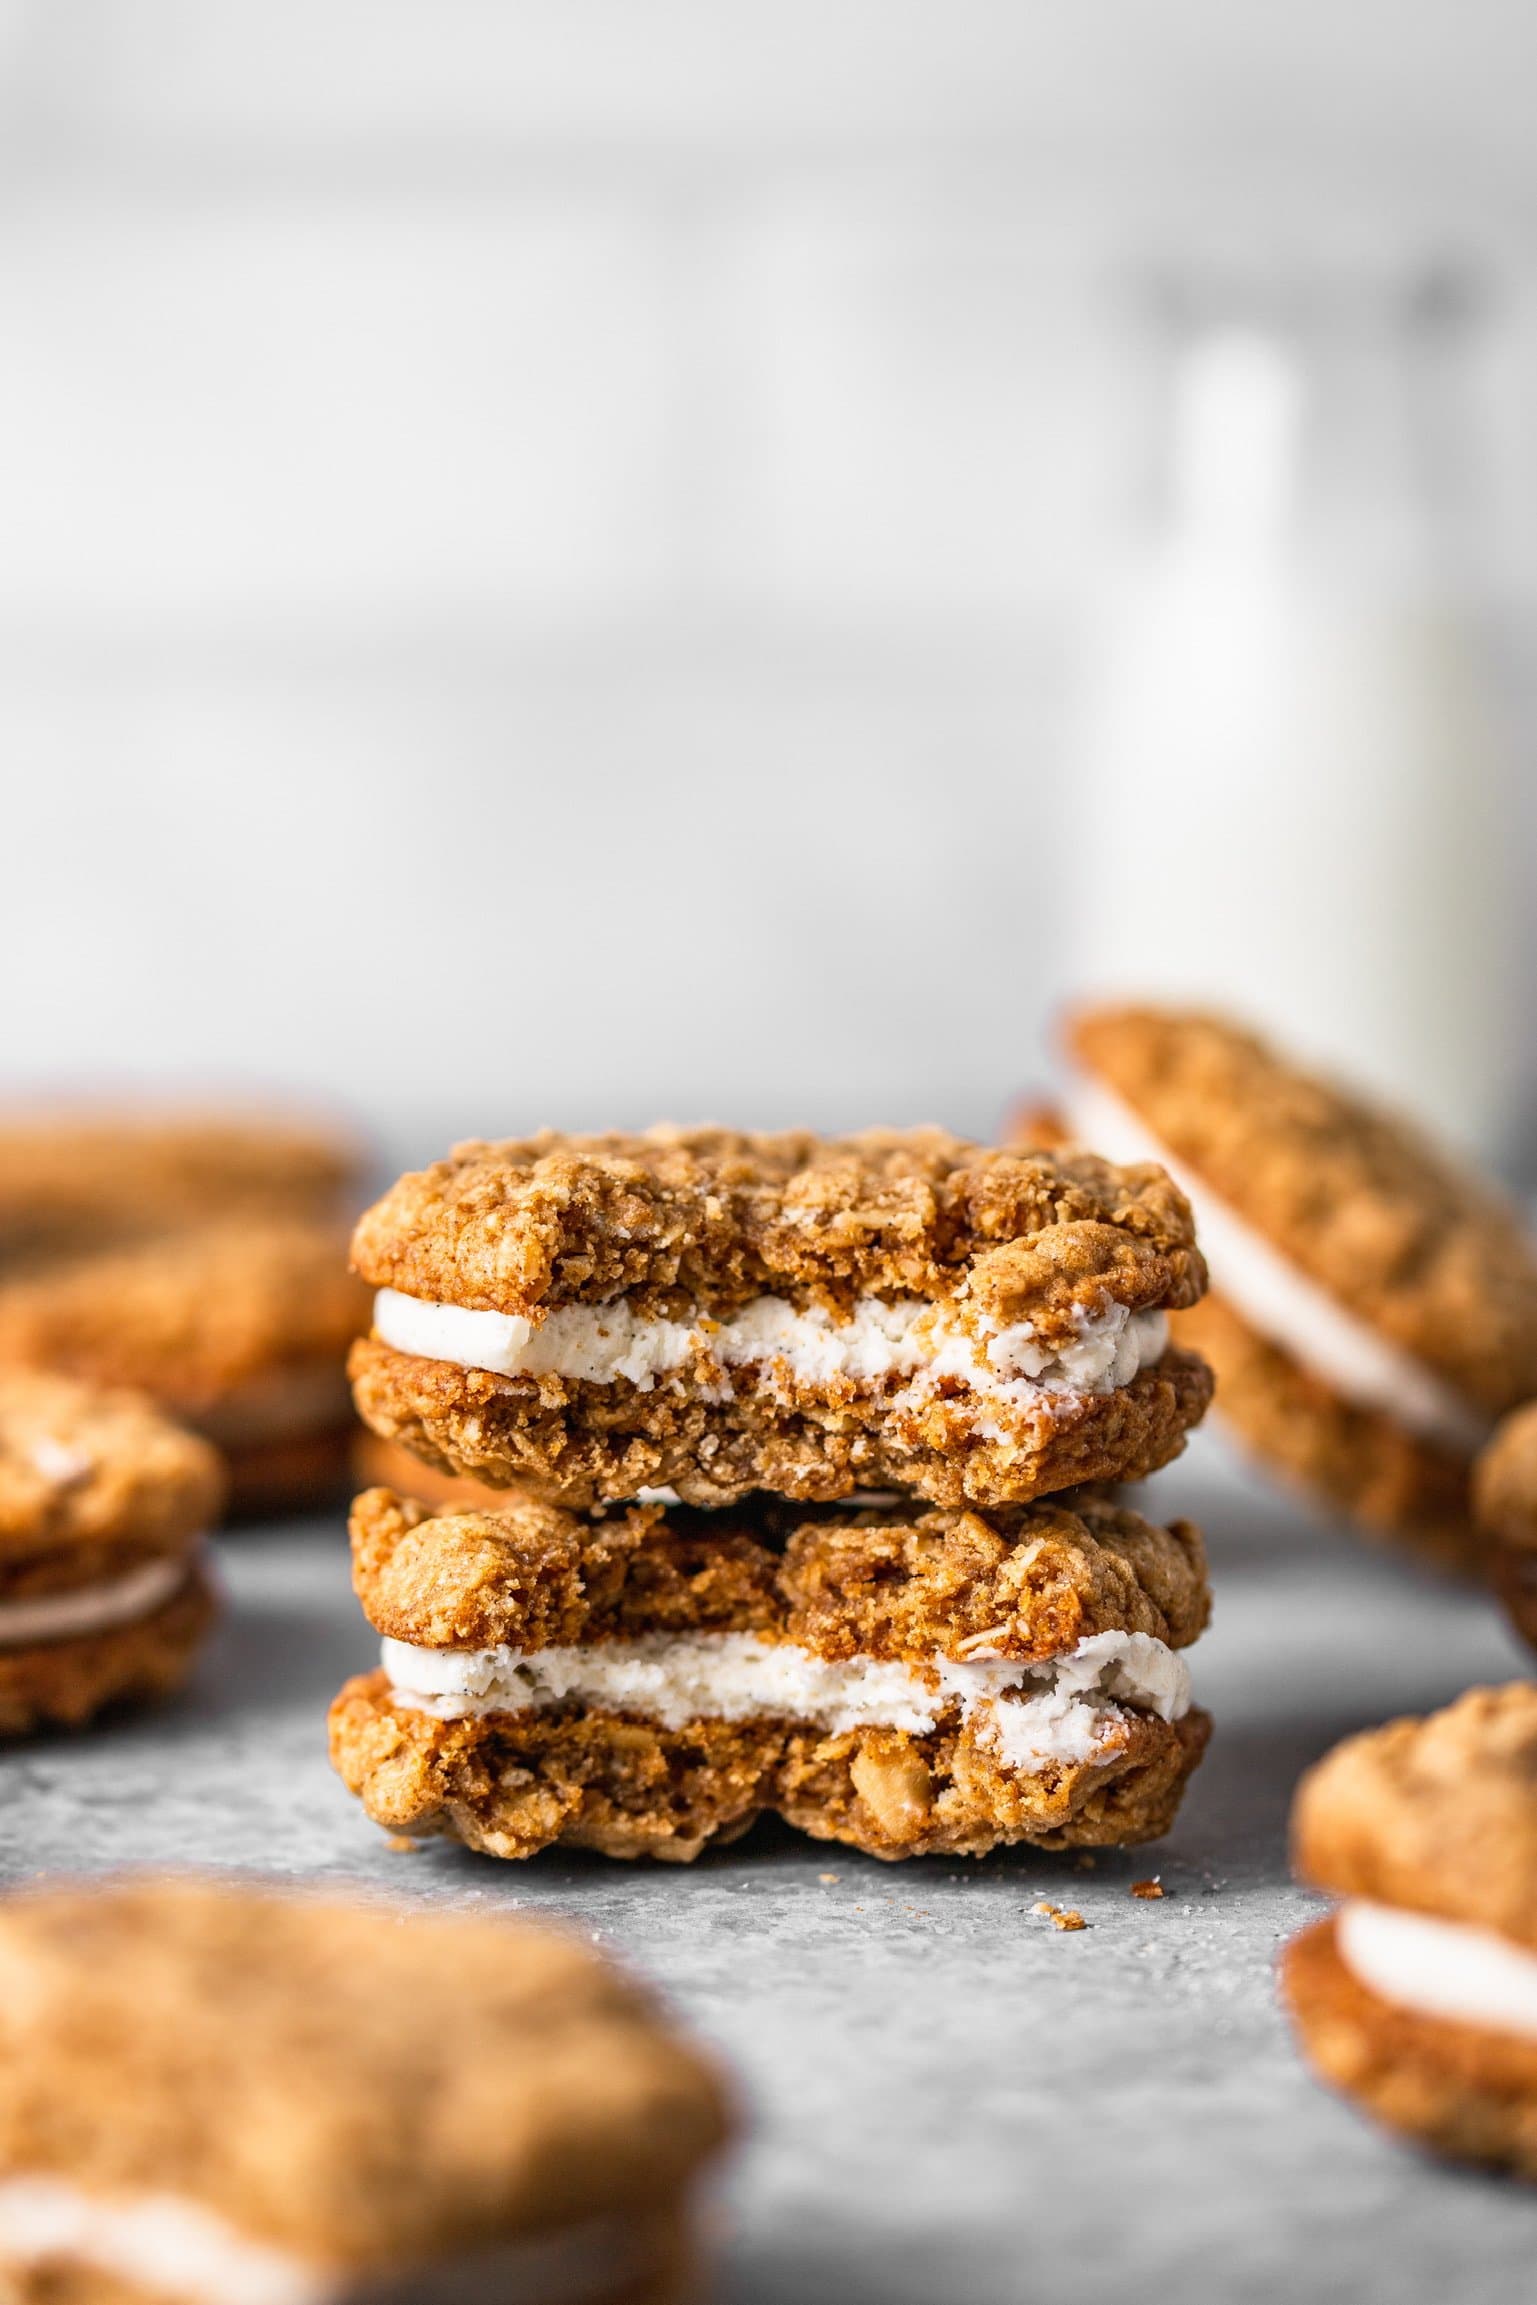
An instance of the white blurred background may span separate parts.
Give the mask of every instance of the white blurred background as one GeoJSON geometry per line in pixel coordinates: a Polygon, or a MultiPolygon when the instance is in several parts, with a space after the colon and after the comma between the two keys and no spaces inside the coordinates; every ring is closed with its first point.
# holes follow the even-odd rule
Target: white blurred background
{"type": "Polygon", "coordinates": [[[983,1132],[1040,1069],[1052,1004],[1096,977],[1235,998],[1518,1166],[1528,1141],[1537,663],[1537,25],[1523,0],[1086,0],[1067,8],[924,0],[0,0],[0,759],[4,781],[4,1087],[254,1082],[344,1101],[398,1139],[675,1116],[834,1124],[936,1118],[983,1132]],[[1191,576],[1155,478],[1179,452],[1171,311],[1196,305],[1243,366],[1277,309],[1315,313],[1356,398],[1308,447],[1308,547],[1259,567],[1249,531],[1191,576]],[[1453,367],[1451,518],[1415,453],[1373,461],[1420,369],[1453,367]],[[1454,323],[1422,361],[1397,327],[1430,267],[1456,279],[1454,323]]]}

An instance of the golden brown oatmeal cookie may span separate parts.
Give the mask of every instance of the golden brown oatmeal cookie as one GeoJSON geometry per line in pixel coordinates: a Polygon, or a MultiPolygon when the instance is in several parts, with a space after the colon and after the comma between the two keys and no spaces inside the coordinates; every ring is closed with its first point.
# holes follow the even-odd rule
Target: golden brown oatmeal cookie
{"type": "Polygon", "coordinates": [[[1004,1506],[1082,1483],[1141,1479],[1176,1457],[1211,1399],[1212,1375],[1197,1356],[1170,1346],[1128,1382],[1104,1393],[1063,1394],[979,1414],[974,1399],[937,1391],[913,1398],[876,1385],[757,1384],[723,1399],[712,1386],[644,1389],[624,1379],[594,1385],[550,1377],[510,1378],[394,1350],[376,1338],[358,1339],[349,1361],[354,1402],[366,1425],[432,1464],[495,1486],[530,1486],[578,1508],[665,1486],[701,1507],[729,1505],[762,1488],[807,1501],[834,1501],[868,1488],[910,1488],[944,1506],[1004,1506]]]}
{"type": "Polygon", "coordinates": [[[1287,1994],[1304,2046],[1324,2076],[1389,2125],[1445,2152],[1504,2165],[1537,2178],[1537,1686],[1476,1690],[1426,1720],[1403,1719],[1345,1742],[1303,1779],[1293,1818],[1298,1870],[1345,1900],[1334,1918],[1307,1931],[1288,1949],[1284,1970],[1287,1994]]]}
{"type": "Polygon", "coordinates": [[[1209,1735],[1209,1716],[1194,1708],[1173,1723],[1128,1712],[1099,1755],[1025,1774],[1004,1766],[971,1725],[949,1715],[924,1736],[889,1728],[817,1733],[770,1716],[741,1721],[698,1720],[679,1727],[615,1712],[506,1714],[445,1721],[398,1702],[383,1671],[350,1680],[330,1711],[332,1763],[373,1819],[392,1833],[447,1836],[498,1858],[525,1858],[556,1842],[590,1848],[613,1857],[692,1861],[708,1844],[734,1840],[767,1808],[805,1832],[889,1860],[925,1855],[980,1855],[1018,1841],[1050,1848],[1138,1842],[1166,1834],[1209,1735]]]}
{"type": "Polygon", "coordinates": [[[292,1214],[335,1221],[357,1192],[363,1167],[359,1143],[340,1129],[258,1115],[234,1118],[184,1113],[62,1109],[0,1114],[0,1255],[96,1248],[223,1217],[292,1214]]]}
{"type": "Polygon", "coordinates": [[[0,1372],[0,1735],[16,1736],[46,1725],[77,1727],[109,1703],[167,1695],[185,1679],[212,1617],[212,1597],[197,1564],[199,1541],[222,1507],[223,1477],[218,1457],[207,1444],[179,1430],[135,1395],[99,1393],[65,1379],[24,1371],[0,1372]]]}
{"type": "Polygon", "coordinates": [[[350,1682],[332,1709],[332,1759],[375,1820],[397,1833],[449,1833],[501,1856],[524,1856],[556,1839],[620,1854],[688,1859],[772,1807],[803,1829],[882,1855],[979,1854],[1003,1841],[1075,1842],[1140,1838],[1165,1830],[1207,1736],[1172,1650],[1196,1639],[1210,1608],[1202,1545],[1188,1523],[1160,1529],[1108,1498],[1061,1498],[991,1517],[906,1504],[810,1514],[774,1498],[715,1514],[651,1505],[584,1517],[520,1495],[500,1514],[440,1513],[377,1489],[358,1499],[353,1516],[354,1581],[372,1625],[386,1636],[385,1671],[350,1682]]]}
{"type": "Polygon", "coordinates": [[[173,2250],[188,2219],[205,2251],[258,2262],[317,2304],[359,2296],[405,2304],[414,2275],[482,2294],[535,2294],[541,2281],[596,2305],[677,2300],[688,2263],[688,2191],[731,2125],[718,2075],[671,2031],[648,1994],[576,1942],[511,1922],[306,1897],[245,1885],[132,1882],[15,1897],[0,1912],[0,2263],[36,2282],[40,2261],[66,2280],[30,2294],[98,2299],[92,2279],[136,2277],[153,2296],[155,2248],[173,2250]],[[148,2201],[162,2205],[148,2254],[113,2262],[148,2201]]]}
{"type": "Polygon", "coordinates": [[[1071,1060],[1130,1107],[1171,1155],[1302,1272],[1368,1326],[1430,1369],[1491,1419],[1537,1392],[1537,1250],[1515,1207],[1400,1116],[1298,1064],[1227,1018],[1188,1011],[1109,1007],[1070,1018],[1064,1036],[1071,1060]]]}
{"type": "Polygon", "coordinates": [[[1472,1690],[1452,1705],[1423,1719],[1406,1717],[1345,1741],[1303,1778],[1293,1814],[1297,1867],[1318,1887],[1489,1929],[1537,1950],[1537,1685],[1516,1683],[1472,1690]]]}
{"type": "Polygon", "coordinates": [[[1282,1968],[1284,1994],[1305,2051],[1321,2077],[1393,2131],[1455,2158],[1498,2167],[1537,2181],[1537,2041],[1415,2013],[1369,1990],[1339,1956],[1337,1923],[1329,1918],[1313,1925],[1287,1947],[1282,1968]]]}
{"type": "Polygon", "coordinates": [[[1205,1281],[1183,1201],[1158,1171],[990,1151],[930,1130],[836,1140],[657,1131],[651,1135],[466,1146],[431,1170],[404,1178],[360,1223],[353,1244],[359,1270],[379,1287],[372,1340],[360,1342],[351,1362],[358,1408],[373,1431],[448,1471],[496,1485],[535,1484],[565,1502],[587,1504],[665,1485],[700,1505],[730,1503],[754,1488],[829,1500],[868,1486],[911,1486],[942,1503],[1004,1504],[1091,1479],[1139,1477],[1169,1459],[1206,1405],[1206,1372],[1168,1348],[1166,1312],[1194,1300],[1205,1281]]]}
{"type": "Polygon", "coordinates": [[[347,1345],[366,1316],[367,1298],[346,1270],[344,1242],[332,1226],[284,1217],[191,1227],[114,1251],[53,1261],[0,1283],[0,1366],[46,1367],[99,1384],[135,1386],[218,1445],[230,1461],[236,1504],[243,1509],[258,1499],[302,1501],[337,1485],[352,1421],[343,1370],[347,1345]]]}
{"type": "Polygon", "coordinates": [[[1091,1010],[1069,1019],[1064,1035],[1074,1081],[1064,1114],[1033,1114],[1031,1131],[1062,1143],[1071,1128],[1122,1157],[1162,1158],[1191,1198],[1214,1278],[1211,1296],[1174,1318],[1175,1337],[1211,1358],[1223,1420],[1259,1460],[1333,1511],[1395,1537],[1438,1565],[1488,1575],[1497,1564],[1472,1519],[1471,1464],[1495,1415],[1537,1382],[1537,1249],[1513,1206],[1398,1117],[1301,1067],[1228,1020],[1190,1012],[1141,1008],[1091,1010]]]}
{"type": "Polygon", "coordinates": [[[1396,1538],[1431,1565],[1469,1575],[1486,1573],[1490,1550],[1472,1523],[1468,1502],[1469,1470],[1467,1455],[1418,1435],[1377,1409],[1354,1403],[1248,1324],[1225,1297],[1215,1292],[1173,1322],[1175,1333],[1210,1365],[1216,1378],[1216,1413],[1247,1455],[1326,1512],[1340,1512],[1371,1534],[1396,1538]]]}
{"type": "Polygon", "coordinates": [[[465,1144],[432,1168],[403,1177],[357,1224],[353,1261],[368,1283],[434,1302],[527,1316],[564,1304],[603,1304],[624,1295],[636,1313],[727,1312],[767,1293],[847,1308],[862,1294],[948,1298],[966,1284],[980,1308],[1005,1320],[1034,1315],[1048,1336],[1068,1322],[1086,1291],[1140,1308],[1192,1302],[1205,1281],[1183,1200],[1156,1170],[1119,1171],[1089,1157],[1063,1163],[980,1147],[933,1129],[824,1139],[803,1131],[760,1137],[713,1129],[465,1144]]]}

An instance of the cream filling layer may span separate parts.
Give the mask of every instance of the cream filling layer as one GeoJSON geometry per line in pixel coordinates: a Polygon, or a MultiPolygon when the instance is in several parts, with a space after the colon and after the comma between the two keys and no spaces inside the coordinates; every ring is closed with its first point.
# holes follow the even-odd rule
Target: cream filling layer
{"type": "Polygon", "coordinates": [[[1070,1090],[1068,1108],[1072,1129],[1083,1143],[1117,1163],[1154,1162],[1163,1167],[1190,1202],[1214,1286],[1252,1327],[1349,1400],[1383,1414],[1414,1433],[1464,1453],[1481,1448],[1493,1422],[1417,1359],[1373,1330],[1302,1273],[1175,1158],[1118,1095],[1080,1075],[1070,1090]]]}
{"type": "Polygon", "coordinates": [[[467,2296],[515,2296],[525,2305],[586,2305],[637,2268],[634,2233],[620,2219],[593,2219],[554,2234],[531,2236],[395,2272],[354,2272],[324,2265],[252,2238],[223,2216],[193,2200],[170,2193],[95,2195],[65,2180],[44,2176],[18,2176],[0,2181],[0,2264],[31,2265],[57,2260],[85,2263],[113,2277],[200,2305],[413,2305],[452,2305],[467,2296]]]}
{"type": "Polygon", "coordinates": [[[956,1705],[1010,1766],[1028,1775],[1058,1763],[1087,1762],[1116,1741],[1126,1706],[1172,1722],[1190,1710],[1191,1684],[1185,1661],[1163,1642],[1142,1633],[1111,1632],[1089,1637],[1066,1655],[1037,1663],[981,1656],[933,1659],[928,1669],[865,1657],[835,1661],[747,1632],[668,1634],[524,1652],[503,1646],[471,1651],[423,1648],[386,1638],[380,1656],[396,1703],[446,1719],[541,1710],[564,1703],[639,1714],[671,1730],[699,1720],[739,1721],[765,1715],[802,1722],[833,1734],[876,1726],[924,1736],[956,1705]]]}
{"type": "Polygon", "coordinates": [[[64,1640],[103,1632],[138,1621],[154,1612],[186,1582],[191,1564],[186,1554],[145,1562],[120,1578],[67,1591],[0,1601],[0,1650],[64,1640]]]}
{"type": "Polygon", "coordinates": [[[948,1305],[924,1299],[859,1299],[848,1320],[837,1320],[822,1307],[798,1308],[779,1296],[761,1296],[724,1320],[673,1321],[635,1314],[626,1301],[557,1307],[537,1323],[524,1316],[432,1303],[386,1288],[375,1297],[374,1334],[396,1350],[507,1376],[549,1376],[601,1385],[625,1379],[642,1391],[689,1365],[697,1383],[720,1398],[731,1398],[733,1372],[748,1369],[814,1385],[896,1382],[925,1391],[954,1378],[988,1401],[1019,1408],[1038,1405],[1054,1396],[1108,1393],[1162,1357],[1168,1342],[1167,1321],[1159,1311],[1134,1311],[1116,1301],[1078,1311],[1075,1338],[1065,1346],[1047,1344],[1029,1324],[965,1324],[948,1305]]]}
{"type": "Polygon", "coordinates": [[[1416,2013],[1537,2040],[1537,1955],[1492,1931],[1359,1899],[1343,1904],[1336,1918],[1336,1942],[1341,1959],[1362,1984],[1384,1999],[1416,2013]]]}

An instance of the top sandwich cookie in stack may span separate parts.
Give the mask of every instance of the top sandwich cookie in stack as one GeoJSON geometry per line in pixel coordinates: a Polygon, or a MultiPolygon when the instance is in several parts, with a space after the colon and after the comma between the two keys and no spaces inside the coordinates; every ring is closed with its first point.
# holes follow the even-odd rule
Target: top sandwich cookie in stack
{"type": "Polygon", "coordinates": [[[355,1398],[367,1424],[444,1471],[509,1490],[506,1513],[424,1513],[381,1492],[360,1501],[354,1532],[360,1596],[388,1643],[385,1673],[344,1693],[332,1721],[337,1762],[377,1817],[520,1854],[555,1836],[684,1856],[769,1804],[811,1829],[890,1856],[928,1848],[975,1851],[1005,1839],[1121,1839],[1164,1828],[1206,1733],[1172,1649],[1198,1632],[1207,1604],[1199,1540],[1100,1505],[1024,1509],[1075,1484],[1142,1478],[1176,1454],[1210,1396],[1205,1364],[1167,1339],[1167,1315],[1198,1298],[1205,1275],[1182,1197],[1157,1170],[989,1151],[934,1132],[834,1140],[697,1132],[470,1146],[395,1187],[359,1224],[354,1261],[377,1290],[374,1331],[352,1354],[355,1398]],[[703,1804],[679,1788],[722,1747],[710,1724],[747,1729],[703,1804]],[[488,1777],[533,1787],[515,1830],[477,1788],[488,1777]],[[1042,1699],[1074,1714],[1067,1739],[1034,1735],[1042,1699]],[[1130,1766],[1152,1766],[1142,1799],[1105,1797],[1130,1766]],[[572,1781],[606,1772],[603,1802],[572,1801],[572,1781]],[[611,1763],[620,1748],[649,1755],[636,1780],[611,1763]],[[843,1514],[785,1513],[771,1496],[843,1514]]]}
{"type": "Polygon", "coordinates": [[[1265,1464],[1325,1503],[1445,1564],[1485,1572],[1492,1549],[1476,1528],[1469,1498],[1472,1466],[1497,1417],[1537,1393],[1537,1249],[1513,1206],[1402,1120],[1347,1088],[1309,1072],[1235,1024],[1207,1014],[1106,1007],[1070,1018],[1064,1037],[1071,1073],[1065,1130],[1117,1159],[1160,1161],[1189,1198],[1212,1270],[1213,1294],[1177,1313],[1176,1334],[1212,1362],[1222,1418],[1265,1464]]]}

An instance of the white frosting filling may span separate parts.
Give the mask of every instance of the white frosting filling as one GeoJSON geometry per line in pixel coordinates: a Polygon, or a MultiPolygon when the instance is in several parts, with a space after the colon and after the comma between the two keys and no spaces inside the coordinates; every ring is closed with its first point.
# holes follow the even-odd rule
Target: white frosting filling
{"type": "Polygon", "coordinates": [[[1047,1396],[1110,1392],[1162,1357],[1167,1345],[1166,1316],[1110,1301],[1097,1310],[1080,1309],[1074,1339],[1064,1347],[1045,1343],[1028,1322],[999,1326],[977,1319],[966,1325],[951,1306],[920,1298],[858,1300],[849,1319],[839,1321],[822,1307],[798,1308],[778,1296],[760,1296],[723,1321],[678,1322],[635,1314],[626,1301],[556,1307],[537,1323],[524,1316],[431,1303],[385,1288],[375,1297],[374,1332],[386,1344],[407,1353],[509,1376],[552,1376],[601,1385],[623,1379],[648,1392],[660,1378],[692,1365],[695,1381],[719,1398],[730,1398],[734,1370],[749,1369],[823,1387],[843,1381],[930,1389],[947,1379],[958,1379],[986,1400],[1018,1407],[1039,1406],[1047,1396]]]}
{"type": "Polygon", "coordinates": [[[1419,2014],[1537,2039],[1537,1955],[1491,1931],[1359,1899],[1342,1905],[1336,1920],[1336,1941],[1341,1958],[1363,1985],[1387,2000],[1419,2014]]]}
{"type": "Polygon", "coordinates": [[[452,2305],[469,2296],[514,2296],[525,2305],[586,2305],[639,2264],[634,2231],[619,2219],[592,2219],[550,2234],[533,2235],[401,2270],[348,2272],[251,2238],[226,2218],[196,2201],[169,2193],[97,2195],[52,2176],[18,2176],[0,2180],[0,2262],[26,2266],[60,2259],[84,2263],[122,2280],[201,2305],[433,2305],[452,2305]]]}
{"type": "Polygon", "coordinates": [[[305,2260],[251,2239],[218,2214],[189,2199],[157,2193],[113,2197],[95,2196],[61,2179],[25,2175],[0,2182],[0,2257],[24,2265],[61,2257],[81,2261],[126,2281],[209,2305],[319,2305],[336,2294],[335,2279],[305,2260]]]}
{"type": "Polygon", "coordinates": [[[1100,1083],[1079,1078],[1068,1100],[1072,1128],[1082,1142],[1118,1163],[1155,1162],[1163,1167],[1189,1200],[1214,1287],[1260,1332],[1347,1399],[1386,1415],[1409,1430],[1462,1452],[1477,1451],[1487,1437],[1492,1422],[1417,1359],[1373,1330],[1302,1273],[1211,1190],[1173,1157],[1135,1113],[1100,1083]]]}
{"type": "Polygon", "coordinates": [[[571,1700],[593,1709],[634,1712],[673,1730],[699,1719],[739,1720],[768,1715],[805,1722],[835,1733],[877,1725],[924,1735],[957,1703],[965,1720],[978,1720],[1009,1766],[1033,1774],[1055,1762],[1086,1762],[1114,1739],[1127,1705],[1171,1722],[1187,1713],[1192,1698],[1188,1670],[1176,1652],[1148,1634],[1111,1632],[1089,1637],[1066,1655],[1036,1664],[978,1656],[963,1660],[935,1657],[927,1673],[908,1664],[865,1658],[835,1661],[748,1632],[643,1635],[625,1640],[523,1652],[502,1646],[476,1650],[427,1649],[386,1638],[380,1654],[397,1703],[447,1719],[540,1709],[571,1700]]]}
{"type": "Polygon", "coordinates": [[[185,1583],[189,1572],[188,1558],[179,1556],[145,1562],[120,1578],[67,1591],[0,1600],[0,1650],[79,1637],[111,1629],[147,1617],[185,1583]]]}

